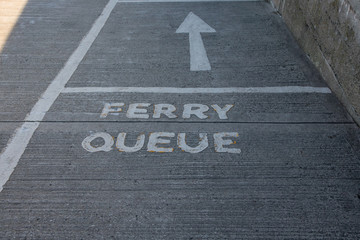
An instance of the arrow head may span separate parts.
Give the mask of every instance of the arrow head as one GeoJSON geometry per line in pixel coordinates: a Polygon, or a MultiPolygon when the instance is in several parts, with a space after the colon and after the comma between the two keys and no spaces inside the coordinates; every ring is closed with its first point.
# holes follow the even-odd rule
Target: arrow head
{"type": "Polygon", "coordinates": [[[190,12],[183,22],[176,31],[176,33],[184,33],[203,32],[211,33],[216,32],[216,31],[200,18],[196,15],[194,13],[190,12]]]}

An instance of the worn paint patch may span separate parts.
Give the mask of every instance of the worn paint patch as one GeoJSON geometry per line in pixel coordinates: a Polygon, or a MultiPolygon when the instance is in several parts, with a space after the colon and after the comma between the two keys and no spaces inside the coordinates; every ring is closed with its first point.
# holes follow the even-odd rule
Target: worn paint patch
{"type": "MultiPolygon", "coordinates": [[[[146,146],[146,151],[153,153],[173,153],[175,149],[171,146],[175,143],[174,139],[177,133],[171,132],[151,132],[148,136],[148,142],[146,145],[146,135],[142,133],[138,135],[135,145],[131,147],[125,145],[127,133],[123,132],[118,134],[115,146],[120,152],[133,153],[140,151],[146,146]]],[[[109,133],[99,132],[86,137],[83,141],[82,144],[83,149],[90,153],[101,152],[108,152],[112,150],[115,142],[113,137],[109,133]],[[96,140],[102,140],[102,145],[92,144],[96,140]]],[[[238,145],[240,144],[233,139],[239,138],[239,133],[235,132],[221,132],[213,134],[214,146],[214,151],[218,153],[225,153],[240,154],[242,149],[228,146],[232,145],[238,145]]],[[[197,146],[189,146],[187,143],[187,138],[186,133],[178,133],[176,143],[178,148],[183,152],[194,154],[202,152],[209,147],[208,133],[199,133],[199,138],[197,146]]]]}
{"type": "Polygon", "coordinates": [[[187,16],[183,22],[176,31],[176,33],[189,33],[190,55],[190,71],[210,71],[211,67],[204,45],[201,35],[201,33],[215,33],[216,31],[195,14],[190,12],[187,16]]]}
{"type": "Polygon", "coordinates": [[[193,103],[191,104],[184,104],[178,108],[171,104],[162,104],[140,103],[132,103],[128,105],[122,102],[118,102],[114,103],[105,103],[100,115],[100,118],[105,118],[111,115],[119,116],[122,111],[126,117],[130,119],[147,119],[151,118],[156,119],[164,118],[175,119],[181,117],[184,119],[188,119],[194,116],[200,119],[207,119],[209,116],[206,114],[211,110],[217,113],[219,119],[224,120],[228,119],[228,114],[230,110],[234,107],[234,104],[227,104],[222,107],[217,104],[212,104],[210,109],[209,105],[193,103]],[[183,111],[177,114],[176,110],[183,111]],[[151,108],[153,108],[153,113],[151,116],[151,108]]]}

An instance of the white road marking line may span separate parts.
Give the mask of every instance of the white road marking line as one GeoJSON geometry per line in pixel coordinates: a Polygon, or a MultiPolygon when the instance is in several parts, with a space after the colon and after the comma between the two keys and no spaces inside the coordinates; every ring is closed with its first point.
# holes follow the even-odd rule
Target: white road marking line
{"type": "Polygon", "coordinates": [[[234,93],[271,93],[275,94],[286,93],[320,93],[327,94],[331,93],[331,89],[325,87],[287,86],[282,87],[249,87],[245,88],[241,87],[217,88],[186,88],[164,87],[91,87],[69,88],[64,88],[63,93],[155,93],[196,94],[200,93],[207,94],[234,93]]]}
{"type": "Polygon", "coordinates": [[[202,40],[201,33],[212,33],[217,32],[200,18],[196,15],[194,13],[190,12],[187,16],[183,22],[176,31],[176,33],[185,33],[189,34],[190,52],[190,71],[207,71],[211,70],[211,66],[202,40]]]}
{"type": "Polygon", "coordinates": [[[50,108],[56,99],[63,90],[66,84],[73,74],[95,40],[109,17],[118,0],[110,0],[103,10],[102,14],[97,19],[90,30],[80,43],[76,50],[72,54],[66,63],[35,105],[25,119],[25,122],[22,126],[15,130],[13,137],[9,141],[7,146],[0,156],[0,192],[2,191],[3,187],[8,180],[25,150],[32,136],[47,112],[50,108]]]}
{"type": "Polygon", "coordinates": [[[180,2],[252,2],[265,1],[263,0],[118,0],[119,3],[163,3],[180,2]]]}

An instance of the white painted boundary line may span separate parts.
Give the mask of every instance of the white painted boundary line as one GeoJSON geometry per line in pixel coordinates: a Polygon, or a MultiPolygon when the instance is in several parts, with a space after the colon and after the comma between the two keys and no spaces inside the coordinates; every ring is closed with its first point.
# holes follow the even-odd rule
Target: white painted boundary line
{"type": "Polygon", "coordinates": [[[56,99],[63,90],[66,84],[73,74],[93,43],[108,19],[113,9],[116,5],[118,0],[110,0],[103,10],[102,14],[97,19],[90,30],[80,43],[76,50],[72,54],[64,66],[52,82],[32,109],[25,119],[25,122],[22,126],[15,130],[13,137],[8,142],[7,146],[0,156],[0,193],[2,190],[4,185],[8,180],[25,150],[32,136],[47,112],[50,108],[56,99]]]}
{"type": "Polygon", "coordinates": [[[118,0],[119,3],[163,3],[180,2],[252,2],[265,1],[263,0],[118,0]]]}
{"type": "Polygon", "coordinates": [[[330,89],[326,87],[314,87],[292,86],[286,86],[282,87],[253,87],[243,88],[239,87],[225,88],[185,88],[163,87],[93,87],[71,88],[64,88],[63,93],[159,93],[192,94],[200,93],[207,94],[235,93],[271,93],[275,94],[284,93],[320,93],[327,94],[332,93],[330,89]]]}

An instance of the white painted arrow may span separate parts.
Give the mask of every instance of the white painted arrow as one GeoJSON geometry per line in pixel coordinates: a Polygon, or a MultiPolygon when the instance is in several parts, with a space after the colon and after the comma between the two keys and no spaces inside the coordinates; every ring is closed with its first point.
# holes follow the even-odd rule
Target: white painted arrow
{"type": "Polygon", "coordinates": [[[216,32],[216,31],[195,14],[190,12],[183,22],[176,31],[176,33],[189,33],[190,51],[190,71],[207,71],[211,70],[211,68],[201,36],[201,32],[212,33],[216,32]]]}

